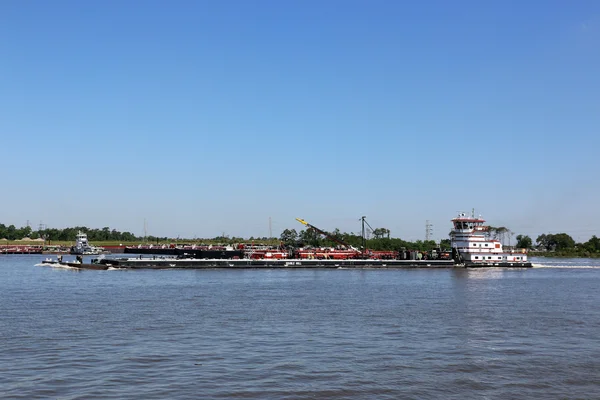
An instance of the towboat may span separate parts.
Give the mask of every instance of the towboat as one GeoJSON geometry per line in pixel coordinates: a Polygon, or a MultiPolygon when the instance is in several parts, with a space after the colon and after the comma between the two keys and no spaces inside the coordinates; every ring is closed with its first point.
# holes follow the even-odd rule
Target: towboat
{"type": "Polygon", "coordinates": [[[460,213],[456,218],[452,219],[453,227],[450,234],[451,240],[451,245],[455,262],[466,267],[488,267],[492,266],[505,267],[531,267],[532,265],[527,259],[526,249],[504,250],[502,243],[498,240],[489,238],[489,226],[485,226],[485,221],[481,217],[469,216],[465,213],[460,213]]]}
{"type": "Polygon", "coordinates": [[[70,248],[70,254],[75,255],[97,255],[102,254],[104,250],[103,248],[90,245],[86,234],[80,231],[79,231],[76,237],[76,241],[75,245],[70,248]]]}

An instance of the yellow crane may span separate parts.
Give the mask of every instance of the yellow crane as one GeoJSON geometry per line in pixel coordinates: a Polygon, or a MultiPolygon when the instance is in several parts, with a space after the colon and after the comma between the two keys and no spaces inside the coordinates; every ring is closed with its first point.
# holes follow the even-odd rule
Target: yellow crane
{"type": "Polygon", "coordinates": [[[309,223],[303,219],[299,218],[296,218],[297,221],[306,226],[327,237],[333,241],[339,244],[347,247],[358,252],[359,252],[357,249],[338,238],[327,232],[309,223]]]}

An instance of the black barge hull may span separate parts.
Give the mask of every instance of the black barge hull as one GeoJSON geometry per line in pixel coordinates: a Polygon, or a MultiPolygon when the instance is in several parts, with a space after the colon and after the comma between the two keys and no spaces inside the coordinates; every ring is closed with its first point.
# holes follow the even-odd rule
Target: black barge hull
{"type": "Polygon", "coordinates": [[[522,263],[514,262],[504,262],[500,263],[468,263],[464,264],[465,267],[470,268],[488,268],[492,267],[507,268],[529,268],[533,267],[532,262],[520,262],[522,263]]]}
{"type": "Polygon", "coordinates": [[[103,270],[108,270],[109,266],[104,264],[98,263],[84,263],[66,262],[62,262],[55,260],[51,261],[46,259],[42,264],[59,267],[67,267],[79,269],[103,270]]]}
{"type": "Polygon", "coordinates": [[[143,258],[138,259],[100,259],[97,263],[116,268],[145,269],[210,269],[217,268],[242,269],[277,268],[281,269],[304,268],[420,268],[445,268],[454,267],[454,262],[450,260],[318,260],[314,259],[302,260],[281,259],[277,260],[225,259],[150,259],[143,258]]]}

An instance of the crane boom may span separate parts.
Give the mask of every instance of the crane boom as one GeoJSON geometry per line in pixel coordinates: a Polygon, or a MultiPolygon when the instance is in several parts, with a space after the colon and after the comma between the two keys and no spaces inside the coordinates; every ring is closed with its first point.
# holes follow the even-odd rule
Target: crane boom
{"type": "Polygon", "coordinates": [[[313,229],[317,232],[327,237],[333,241],[341,245],[345,246],[358,252],[354,247],[341,240],[329,233],[319,228],[318,228],[304,220],[300,218],[296,218],[296,220],[309,228],[313,229]]]}

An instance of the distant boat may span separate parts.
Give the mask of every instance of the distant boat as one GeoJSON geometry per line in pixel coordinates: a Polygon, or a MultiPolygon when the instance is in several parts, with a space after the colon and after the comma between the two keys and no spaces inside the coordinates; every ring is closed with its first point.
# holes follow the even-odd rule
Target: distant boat
{"type": "Polygon", "coordinates": [[[75,245],[70,248],[70,254],[77,255],[96,255],[104,253],[104,248],[90,245],[86,234],[80,231],[79,231],[76,237],[76,241],[75,245]]]}

